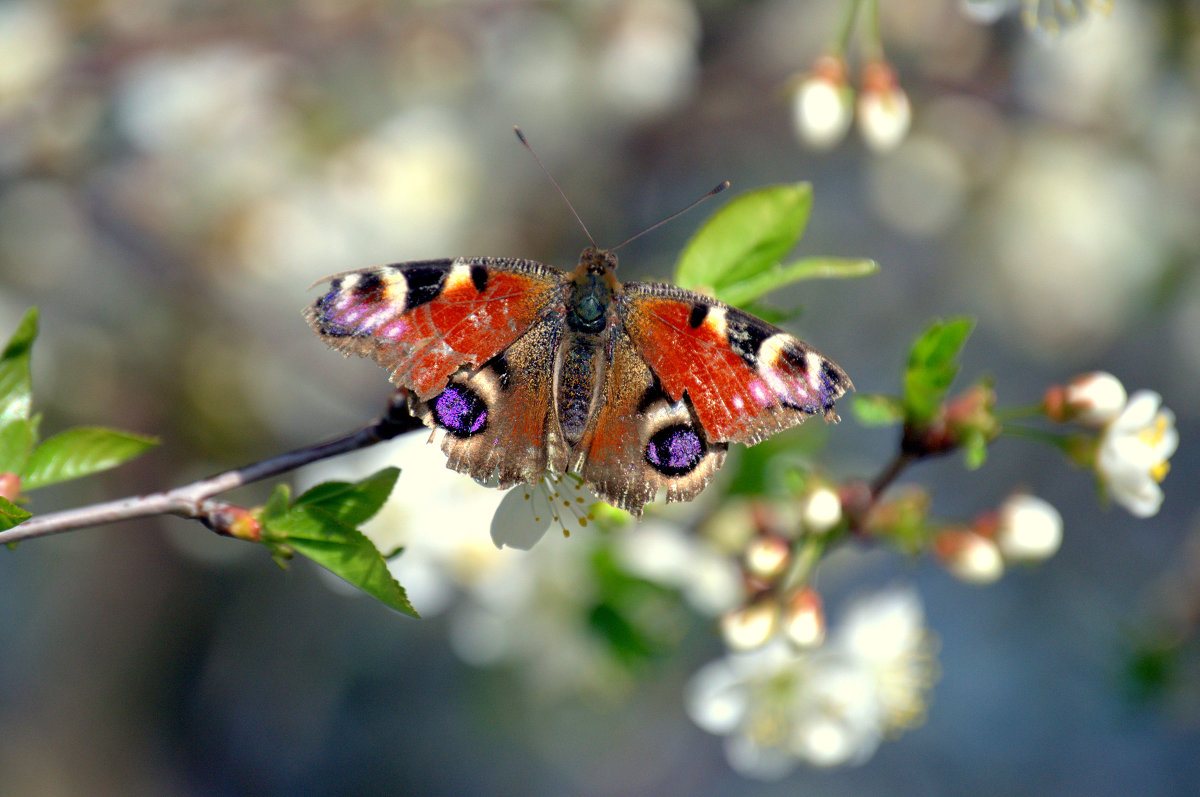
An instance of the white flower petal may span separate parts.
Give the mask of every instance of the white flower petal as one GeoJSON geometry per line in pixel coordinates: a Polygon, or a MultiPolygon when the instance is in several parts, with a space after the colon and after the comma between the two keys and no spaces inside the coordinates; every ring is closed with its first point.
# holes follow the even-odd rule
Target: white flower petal
{"type": "Polygon", "coordinates": [[[797,759],[783,748],[775,747],[765,747],[758,744],[749,736],[742,734],[737,734],[726,738],[725,748],[727,759],[734,770],[745,776],[765,781],[779,781],[794,770],[797,764],[797,759]]]}
{"type": "Polygon", "coordinates": [[[1135,393],[1130,397],[1127,405],[1113,425],[1115,429],[1123,431],[1133,430],[1149,426],[1157,413],[1162,401],[1161,397],[1158,393],[1147,390],[1142,390],[1135,393]]]}
{"type": "Polygon", "coordinates": [[[497,549],[509,546],[522,550],[529,550],[543,537],[551,525],[553,514],[549,509],[548,502],[534,485],[520,484],[507,491],[491,521],[491,537],[497,549]]]}
{"type": "MultiPolygon", "coordinates": [[[[863,742],[861,736],[854,733],[846,725],[827,715],[818,715],[800,725],[793,736],[792,745],[795,753],[809,763],[821,767],[833,767],[857,762],[862,756],[863,750],[868,748],[863,742]]],[[[876,733],[873,737],[875,744],[869,746],[867,757],[876,748],[879,737],[876,733]]]]}
{"type": "Polygon", "coordinates": [[[725,658],[709,664],[696,673],[688,683],[685,698],[685,708],[690,718],[701,728],[711,733],[724,735],[733,731],[746,715],[749,695],[739,675],[725,658]]]}
{"type": "Polygon", "coordinates": [[[922,637],[924,617],[920,597],[914,589],[907,587],[894,587],[856,600],[847,610],[835,638],[837,644],[856,656],[875,661],[890,659],[906,655],[918,645],[922,637]]]}

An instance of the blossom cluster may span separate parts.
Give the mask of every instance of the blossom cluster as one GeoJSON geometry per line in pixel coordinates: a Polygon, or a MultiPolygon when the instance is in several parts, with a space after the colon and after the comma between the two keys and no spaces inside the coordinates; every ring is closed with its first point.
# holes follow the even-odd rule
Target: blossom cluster
{"type": "MultiPolygon", "coordinates": [[[[840,56],[824,55],[817,59],[810,73],[797,82],[792,99],[793,121],[796,132],[805,144],[814,150],[825,150],[837,145],[849,130],[855,114],[855,93],[848,80],[846,63],[840,56]]],[[[862,139],[870,150],[881,153],[893,150],[904,139],[911,123],[911,106],[908,96],[901,86],[894,68],[882,59],[869,62],[863,67],[860,91],[857,98],[857,116],[862,139]]]]}

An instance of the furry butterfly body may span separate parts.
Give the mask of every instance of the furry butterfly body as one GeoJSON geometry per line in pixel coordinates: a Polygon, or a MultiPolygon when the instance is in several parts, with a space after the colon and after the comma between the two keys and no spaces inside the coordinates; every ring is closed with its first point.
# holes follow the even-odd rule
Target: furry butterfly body
{"type": "Polygon", "coordinates": [[[409,410],[429,427],[446,431],[442,444],[450,468],[501,487],[539,480],[545,471],[574,472],[603,500],[637,514],[661,489],[669,502],[691,500],[704,489],[724,460],[730,442],[755,443],[816,413],[836,421],[833,404],[852,384],[842,369],[799,339],[751,315],[700,294],[659,283],[618,282],[613,253],[588,248],[570,274],[527,259],[465,258],[400,263],[339,275],[305,313],[310,325],[328,344],[344,352],[370,357],[389,371],[393,382],[409,391],[409,410]]]}

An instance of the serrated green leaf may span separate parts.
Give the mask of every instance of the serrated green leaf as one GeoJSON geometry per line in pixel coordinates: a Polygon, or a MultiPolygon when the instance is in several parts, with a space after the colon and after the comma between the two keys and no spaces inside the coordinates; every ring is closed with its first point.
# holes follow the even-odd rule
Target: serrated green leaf
{"type": "Polygon", "coordinates": [[[896,397],[880,394],[858,394],[853,397],[853,410],[859,422],[866,426],[883,426],[895,424],[902,422],[904,418],[904,406],[902,401],[896,397]]]}
{"type": "Polygon", "coordinates": [[[101,427],[77,427],[48,438],[33,450],[21,475],[23,488],[31,489],[78,478],[115,467],[141,454],[158,443],[158,439],[101,427]]]}
{"type": "Polygon", "coordinates": [[[15,527],[32,516],[31,513],[16,505],[4,497],[0,496],[0,532],[15,527]]]}
{"type": "Polygon", "coordinates": [[[933,323],[914,343],[911,349],[904,379],[905,388],[904,397],[905,417],[908,422],[915,425],[923,424],[933,418],[959,369],[958,356],[975,323],[973,319],[963,317],[933,323]]]}
{"type": "Polygon", "coordinates": [[[393,489],[400,472],[398,468],[389,466],[356,483],[340,482],[326,482],[312,487],[296,499],[294,506],[317,507],[329,513],[345,524],[356,527],[369,519],[383,506],[393,489]]]}
{"type": "Polygon", "coordinates": [[[30,365],[31,348],[38,331],[38,314],[36,308],[31,308],[21,320],[0,356],[0,426],[17,419],[27,420],[30,416],[32,387],[30,365]]]}
{"type": "Polygon", "coordinates": [[[261,511],[261,519],[264,523],[285,513],[290,505],[290,487],[286,484],[281,483],[276,485],[261,511]]]}
{"type": "Polygon", "coordinates": [[[754,275],[716,287],[715,292],[718,299],[732,305],[743,306],[760,298],[777,289],[796,282],[817,278],[854,278],[866,276],[878,272],[879,266],[874,260],[812,257],[799,260],[786,265],[778,264],[768,267],[754,275]]]}
{"type": "Polygon", "coordinates": [[[419,616],[408,600],[404,590],[393,578],[382,555],[366,536],[321,507],[310,505],[297,505],[268,523],[270,536],[295,552],[308,558],[394,609],[414,617],[419,616]]]}
{"type": "Polygon", "coordinates": [[[681,253],[675,268],[676,283],[687,289],[711,288],[717,291],[741,281],[756,277],[761,273],[776,266],[801,237],[807,224],[812,204],[812,187],[808,182],[770,186],[747,192],[735,198],[711,216],[690,240],[681,253]]]}
{"type": "Polygon", "coordinates": [[[11,421],[0,429],[0,473],[20,474],[23,470],[27,461],[34,442],[34,425],[32,421],[18,418],[11,421]]]}

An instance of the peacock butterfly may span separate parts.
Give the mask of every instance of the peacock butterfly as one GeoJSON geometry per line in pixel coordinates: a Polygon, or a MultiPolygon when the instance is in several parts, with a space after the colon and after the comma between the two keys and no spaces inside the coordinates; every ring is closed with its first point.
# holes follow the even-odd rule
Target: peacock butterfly
{"type": "Polygon", "coordinates": [[[390,372],[392,382],[408,390],[409,410],[427,426],[445,431],[442,447],[450,468],[499,487],[538,482],[546,471],[578,473],[585,485],[603,500],[636,514],[662,489],[668,501],[689,501],[703,490],[723,462],[730,442],[751,445],[816,413],[836,422],[833,402],[853,386],[842,369],[801,340],[756,317],[704,295],[666,284],[618,281],[616,255],[593,245],[583,251],[577,268],[568,273],[534,261],[508,258],[469,257],[396,263],[337,275],[304,315],[316,332],[334,349],[371,358],[390,372]]]}

